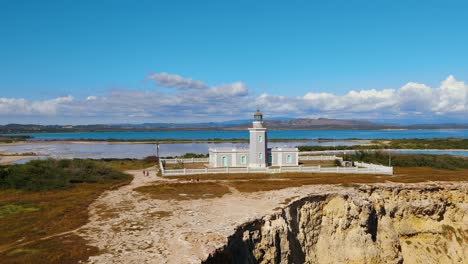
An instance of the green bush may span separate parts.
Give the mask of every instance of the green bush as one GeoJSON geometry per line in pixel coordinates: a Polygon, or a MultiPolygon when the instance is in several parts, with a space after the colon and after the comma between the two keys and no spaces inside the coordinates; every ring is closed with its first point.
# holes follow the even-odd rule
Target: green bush
{"type": "MultiPolygon", "coordinates": [[[[441,169],[468,169],[468,159],[447,155],[412,154],[397,154],[391,153],[391,165],[398,167],[429,167],[441,169]]],[[[385,165],[389,165],[389,153],[381,151],[358,151],[353,154],[347,154],[346,157],[347,160],[360,161],[385,165]]]]}
{"type": "Polygon", "coordinates": [[[76,183],[104,183],[117,180],[121,180],[131,177],[123,173],[115,170],[100,161],[76,159],[72,160],[59,160],[50,159],[46,160],[35,160],[25,164],[0,167],[0,188],[9,189],[16,189],[34,191],[61,189],[69,188],[76,183]]]}
{"type": "MultiPolygon", "coordinates": [[[[468,149],[468,139],[454,138],[447,138],[443,139],[395,139],[391,140],[388,144],[381,144],[380,140],[372,140],[373,145],[336,146],[299,146],[299,151],[314,151],[337,150],[363,150],[392,149],[468,149]]],[[[382,141],[388,141],[387,139],[382,141]]]]}

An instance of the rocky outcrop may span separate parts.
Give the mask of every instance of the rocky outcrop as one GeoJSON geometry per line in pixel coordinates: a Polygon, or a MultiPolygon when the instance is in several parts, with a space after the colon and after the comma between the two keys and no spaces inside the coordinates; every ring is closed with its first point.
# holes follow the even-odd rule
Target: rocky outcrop
{"type": "Polygon", "coordinates": [[[425,184],[425,186],[394,186],[382,185],[357,187],[346,194],[340,193],[308,196],[294,201],[274,214],[243,224],[228,240],[227,244],[210,255],[203,263],[377,263],[463,263],[464,257],[468,256],[468,202],[466,186],[460,187],[438,187],[425,184]]]}

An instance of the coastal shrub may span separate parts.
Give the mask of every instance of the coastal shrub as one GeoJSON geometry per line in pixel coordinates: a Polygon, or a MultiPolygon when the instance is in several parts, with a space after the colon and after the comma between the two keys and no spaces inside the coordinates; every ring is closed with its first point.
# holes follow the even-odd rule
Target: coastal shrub
{"type": "Polygon", "coordinates": [[[443,139],[399,139],[387,140],[383,139],[379,140],[372,140],[372,145],[337,146],[299,146],[299,151],[314,151],[337,150],[367,150],[390,149],[468,149],[468,139],[456,138],[445,138],[443,139]],[[390,141],[384,144],[380,141],[390,141]]]}
{"type": "Polygon", "coordinates": [[[299,151],[317,151],[336,150],[351,150],[380,149],[384,149],[384,145],[363,145],[345,146],[340,145],[338,146],[298,146],[299,151]]]}
{"type": "MultiPolygon", "coordinates": [[[[391,153],[391,165],[398,167],[430,167],[438,169],[468,169],[468,159],[449,155],[440,155],[418,154],[397,154],[391,153]]],[[[388,152],[378,151],[358,151],[353,154],[347,154],[345,159],[355,161],[361,161],[371,163],[375,163],[384,165],[388,165],[390,156],[388,152]]]]}
{"type": "Polygon", "coordinates": [[[69,160],[59,160],[49,159],[47,160],[35,160],[25,164],[6,166],[0,168],[0,188],[7,189],[15,189],[31,191],[38,191],[70,188],[74,183],[105,183],[119,180],[123,180],[130,177],[128,175],[113,169],[102,162],[90,160],[77,159],[69,160]]]}

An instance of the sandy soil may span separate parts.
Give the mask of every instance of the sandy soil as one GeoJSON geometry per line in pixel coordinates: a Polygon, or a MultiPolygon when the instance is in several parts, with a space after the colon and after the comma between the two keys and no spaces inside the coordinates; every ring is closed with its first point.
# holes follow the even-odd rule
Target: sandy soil
{"type": "Polygon", "coordinates": [[[198,263],[210,253],[227,242],[227,237],[232,234],[238,225],[271,213],[279,207],[285,205],[285,200],[292,197],[302,197],[311,193],[318,193],[341,192],[343,188],[327,185],[285,189],[276,191],[242,194],[230,187],[231,193],[220,198],[177,201],[158,200],[150,198],[133,190],[137,187],[160,181],[170,181],[156,176],[156,170],[151,168],[151,177],[143,176],[142,171],[130,171],[135,177],[132,183],[119,189],[104,193],[90,208],[90,221],[78,231],[80,235],[89,240],[91,245],[96,246],[101,250],[103,254],[89,258],[89,263],[198,263]]]}

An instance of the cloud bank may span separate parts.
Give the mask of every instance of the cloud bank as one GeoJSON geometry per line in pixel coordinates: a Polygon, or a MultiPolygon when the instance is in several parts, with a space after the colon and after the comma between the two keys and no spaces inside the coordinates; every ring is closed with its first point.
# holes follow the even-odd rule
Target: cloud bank
{"type": "Polygon", "coordinates": [[[5,123],[19,123],[23,120],[38,120],[42,117],[61,123],[73,124],[77,123],[160,122],[176,122],[213,121],[249,118],[254,109],[260,109],[269,116],[346,118],[363,119],[406,119],[421,120],[434,118],[467,121],[468,111],[468,85],[450,75],[437,87],[433,88],[421,83],[410,82],[397,89],[388,89],[352,90],[343,95],[319,92],[310,92],[298,97],[284,95],[258,94],[244,83],[238,82],[209,86],[205,82],[167,73],[155,73],[146,79],[154,81],[155,87],[152,91],[122,89],[114,90],[103,96],[90,95],[82,99],[75,98],[71,95],[39,101],[32,101],[21,98],[0,98],[0,122],[5,123]],[[161,87],[172,89],[173,92],[158,88],[161,87]]]}

